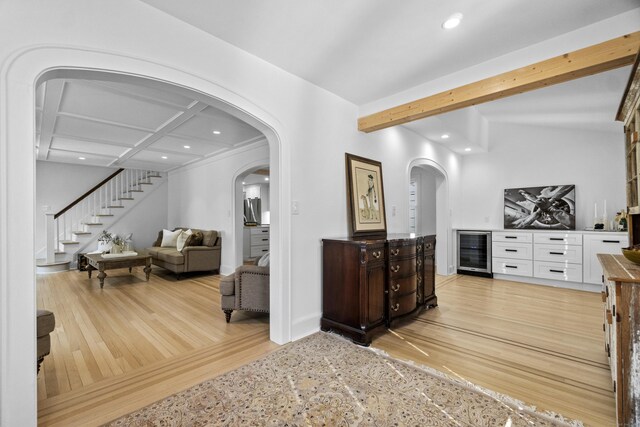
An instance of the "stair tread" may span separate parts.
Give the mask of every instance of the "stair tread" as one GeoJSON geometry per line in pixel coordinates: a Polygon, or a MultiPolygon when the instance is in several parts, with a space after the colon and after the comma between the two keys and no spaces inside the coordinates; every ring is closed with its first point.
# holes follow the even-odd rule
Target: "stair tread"
{"type": "Polygon", "coordinates": [[[139,190],[134,189],[130,190],[128,191],[130,192],[143,192],[143,190],[139,190]]]}
{"type": "Polygon", "coordinates": [[[63,241],[59,241],[59,243],[64,244],[79,244],[79,242],[78,241],[66,240],[61,240],[63,241]]]}
{"type": "Polygon", "coordinates": [[[138,185],[153,185],[153,183],[149,182],[139,182],[138,185]]]}
{"type": "Polygon", "coordinates": [[[126,197],[122,197],[122,198],[117,199],[119,200],[134,200],[134,198],[126,197]]]}
{"type": "Polygon", "coordinates": [[[124,206],[107,206],[107,209],[120,208],[124,208],[124,206]]]}
{"type": "Polygon", "coordinates": [[[97,225],[103,225],[103,223],[92,222],[89,222],[85,223],[82,224],[92,226],[97,225]]]}
{"type": "Polygon", "coordinates": [[[115,215],[112,214],[98,214],[93,216],[100,217],[111,217],[115,215]]]}
{"type": "Polygon", "coordinates": [[[51,266],[68,264],[71,262],[69,261],[59,261],[49,262],[51,263],[46,262],[46,259],[37,259],[36,262],[36,266],[39,267],[51,266]]]}
{"type": "Polygon", "coordinates": [[[91,232],[83,231],[72,231],[72,234],[77,235],[88,235],[92,234],[91,232]]]}

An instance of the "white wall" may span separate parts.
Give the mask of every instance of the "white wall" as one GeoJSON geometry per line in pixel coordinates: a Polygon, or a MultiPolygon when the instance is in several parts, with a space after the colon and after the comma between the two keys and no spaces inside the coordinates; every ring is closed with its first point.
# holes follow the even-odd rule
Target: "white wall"
{"type": "Polygon", "coordinates": [[[51,212],[58,212],[101,181],[117,170],[112,168],[90,166],[72,165],[53,162],[36,161],[36,226],[35,243],[37,254],[46,246],[46,237],[44,232],[45,220],[43,207],[48,206],[51,212]]]}
{"type": "Polygon", "coordinates": [[[492,124],[490,130],[490,151],[486,153],[462,156],[461,177],[457,203],[458,208],[453,214],[453,223],[455,228],[503,229],[503,189],[510,188],[555,185],[576,184],[576,229],[582,229],[593,226],[594,202],[602,209],[603,201],[607,200],[609,219],[626,206],[623,137],[622,131],[618,133],[599,132],[508,124],[492,124]]]}
{"type": "MultiPolygon", "coordinates": [[[[248,166],[258,163],[268,162],[269,156],[269,148],[265,141],[257,144],[180,169],[169,174],[168,223],[170,227],[183,226],[204,229],[211,229],[219,231],[222,241],[221,271],[224,275],[230,273],[237,267],[236,252],[236,245],[234,229],[235,225],[242,227],[242,212],[235,212],[240,215],[233,221],[235,197],[234,190],[236,178],[246,170],[248,166]]],[[[242,245],[241,239],[237,244],[242,245]]]]}
{"type": "MultiPolygon", "coordinates": [[[[61,2],[5,0],[0,7],[0,110],[0,425],[36,425],[35,360],[35,280],[29,272],[34,271],[35,199],[34,136],[35,86],[38,75],[46,70],[63,66],[139,75],[179,84],[237,107],[247,119],[269,137],[268,162],[271,168],[270,204],[272,215],[272,230],[277,236],[272,241],[272,311],[271,333],[279,343],[318,331],[321,312],[321,238],[347,234],[345,152],[382,161],[389,232],[408,231],[408,199],[409,165],[417,159],[438,165],[444,172],[451,192],[459,185],[460,157],[400,127],[365,135],[356,131],[357,107],[336,96],[140,2],[123,1],[71,0],[61,2]],[[298,201],[299,215],[291,215],[291,201],[298,201]],[[395,205],[396,216],[389,214],[395,205]]],[[[241,164],[261,155],[246,153],[249,158],[233,159],[233,165],[214,158],[169,176],[168,226],[182,225],[223,230],[223,262],[228,264],[230,244],[228,236],[235,218],[228,213],[234,207],[232,174],[241,164]]],[[[449,197],[445,200],[455,212],[455,198],[449,197]]]]}

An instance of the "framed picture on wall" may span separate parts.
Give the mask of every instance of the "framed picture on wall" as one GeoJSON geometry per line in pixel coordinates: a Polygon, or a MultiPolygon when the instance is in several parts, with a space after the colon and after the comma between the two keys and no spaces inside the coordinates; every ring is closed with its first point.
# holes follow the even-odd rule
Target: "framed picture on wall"
{"type": "Polygon", "coordinates": [[[504,229],[548,229],[575,230],[576,225],[575,218],[575,185],[560,185],[552,186],[504,189],[504,229]]]}
{"type": "Polygon", "coordinates": [[[360,236],[386,234],[386,220],[381,162],[346,153],[347,190],[349,214],[351,219],[351,236],[360,236]]]}

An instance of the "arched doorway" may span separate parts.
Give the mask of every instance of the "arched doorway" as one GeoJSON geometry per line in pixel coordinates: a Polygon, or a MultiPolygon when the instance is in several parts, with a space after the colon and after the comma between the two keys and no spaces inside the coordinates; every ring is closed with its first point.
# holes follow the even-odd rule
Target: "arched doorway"
{"type": "Polygon", "coordinates": [[[416,193],[410,197],[411,203],[409,211],[414,213],[414,217],[410,218],[410,223],[418,235],[436,235],[436,273],[442,275],[447,275],[453,273],[452,233],[449,214],[449,185],[446,170],[434,161],[427,159],[415,159],[409,166],[409,175],[408,180],[410,187],[416,193]]]}
{"type": "Polygon", "coordinates": [[[291,215],[283,207],[290,204],[289,184],[290,166],[286,160],[290,157],[290,148],[278,120],[242,95],[240,88],[226,88],[188,71],[133,57],[84,48],[42,46],[17,52],[4,64],[0,76],[0,86],[4,95],[0,100],[0,219],[0,340],[0,363],[3,367],[3,390],[11,390],[0,394],[0,405],[5,420],[36,419],[35,329],[35,249],[34,245],[35,201],[35,95],[38,84],[43,80],[62,73],[89,71],[105,73],[116,79],[131,76],[172,84],[189,89],[215,102],[228,113],[237,115],[263,133],[269,142],[271,177],[271,226],[275,236],[272,242],[271,274],[272,284],[270,291],[271,310],[270,337],[275,343],[285,343],[291,340],[289,232],[291,215]]]}

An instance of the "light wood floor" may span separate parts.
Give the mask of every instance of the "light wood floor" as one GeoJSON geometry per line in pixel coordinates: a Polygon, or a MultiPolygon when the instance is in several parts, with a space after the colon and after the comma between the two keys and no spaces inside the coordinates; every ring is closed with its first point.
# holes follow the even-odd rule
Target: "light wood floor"
{"type": "Polygon", "coordinates": [[[425,311],[413,319],[392,326],[391,331],[374,338],[372,345],[400,359],[411,360],[461,378],[494,391],[508,395],[544,410],[549,410],[574,419],[578,419],[591,426],[615,426],[615,405],[610,373],[604,346],[602,302],[599,294],[468,276],[438,277],[437,292],[439,307],[425,311]]]}
{"type": "MultiPolygon", "coordinates": [[[[233,312],[231,324],[226,324],[219,306],[219,276],[191,276],[179,281],[165,270],[154,268],[149,282],[144,282],[144,273],[138,267],[131,276],[126,269],[109,271],[104,289],[100,290],[97,279],[88,280],[86,273],[74,271],[38,277],[38,306],[52,310],[56,316],[56,328],[52,335],[52,352],[45,360],[38,378],[39,425],[98,425],[267,354],[279,347],[268,340],[268,316],[251,313],[233,312]]],[[[398,358],[412,360],[461,377],[492,390],[504,393],[533,405],[585,421],[588,426],[614,426],[614,402],[603,343],[601,302],[597,294],[463,276],[438,277],[437,292],[440,306],[397,324],[374,339],[373,345],[398,358]]]]}

